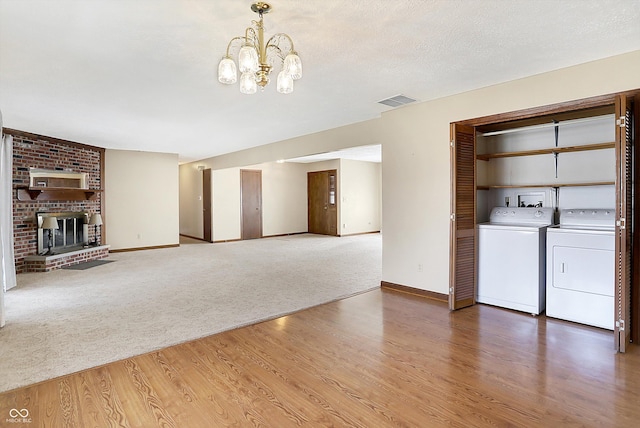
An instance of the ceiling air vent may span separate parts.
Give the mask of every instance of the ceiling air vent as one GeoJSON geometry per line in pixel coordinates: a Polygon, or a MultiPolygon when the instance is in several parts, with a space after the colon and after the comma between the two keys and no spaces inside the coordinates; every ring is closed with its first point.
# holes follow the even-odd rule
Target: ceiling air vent
{"type": "Polygon", "coordinates": [[[417,101],[414,99],[410,98],[403,95],[398,95],[393,97],[378,101],[378,103],[386,105],[392,107],[397,107],[417,101]]]}

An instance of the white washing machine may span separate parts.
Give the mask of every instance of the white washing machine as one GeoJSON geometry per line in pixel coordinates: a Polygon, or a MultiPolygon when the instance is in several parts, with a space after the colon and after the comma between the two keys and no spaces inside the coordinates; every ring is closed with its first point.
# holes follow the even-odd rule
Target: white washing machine
{"type": "Polygon", "coordinates": [[[552,317],[612,330],[614,329],[615,263],[615,209],[567,209],[560,212],[560,225],[547,228],[547,264],[546,315],[552,317]]]}
{"type": "Polygon", "coordinates": [[[478,280],[476,302],[483,303],[538,315],[545,309],[546,228],[553,223],[553,208],[513,208],[497,207],[492,209],[489,223],[478,224],[478,280]]]}

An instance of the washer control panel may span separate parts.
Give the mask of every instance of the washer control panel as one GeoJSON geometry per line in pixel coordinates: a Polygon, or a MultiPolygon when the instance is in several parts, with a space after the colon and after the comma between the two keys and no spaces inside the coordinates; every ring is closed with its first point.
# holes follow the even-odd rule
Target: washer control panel
{"type": "Polygon", "coordinates": [[[490,223],[511,224],[524,224],[545,225],[549,225],[553,224],[553,208],[535,207],[520,208],[502,207],[496,207],[492,209],[490,216],[490,223]]]}

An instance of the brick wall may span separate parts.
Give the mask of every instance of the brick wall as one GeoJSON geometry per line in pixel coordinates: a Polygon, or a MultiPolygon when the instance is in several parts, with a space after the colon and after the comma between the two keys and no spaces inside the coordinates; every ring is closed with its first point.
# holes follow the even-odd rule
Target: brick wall
{"type": "MultiPolygon", "coordinates": [[[[104,149],[8,129],[4,129],[4,133],[13,135],[13,187],[29,187],[29,169],[34,168],[75,172],[88,174],[88,188],[93,189],[102,189],[103,185],[101,181],[104,149]]],[[[78,201],[18,201],[17,196],[17,191],[14,190],[13,220],[14,224],[14,246],[16,266],[17,273],[25,272],[24,257],[37,254],[37,235],[36,212],[87,211],[91,213],[101,212],[103,194],[99,192],[94,200],[78,201]]],[[[94,228],[89,226],[89,242],[94,240],[94,228]]],[[[102,227],[97,232],[101,233],[102,227]]]]}

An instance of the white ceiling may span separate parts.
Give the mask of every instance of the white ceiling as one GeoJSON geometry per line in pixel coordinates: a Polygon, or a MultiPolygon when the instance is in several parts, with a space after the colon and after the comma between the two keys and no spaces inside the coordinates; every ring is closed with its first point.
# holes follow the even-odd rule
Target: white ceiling
{"type": "Polygon", "coordinates": [[[292,37],[303,62],[304,74],[291,95],[276,94],[274,81],[263,92],[248,96],[217,82],[217,65],[232,37],[240,35],[256,16],[250,9],[251,0],[0,0],[0,106],[6,127],[108,148],[178,153],[182,161],[200,159],[371,119],[390,109],[376,102],[399,93],[423,101],[640,49],[640,0],[326,0],[322,2],[299,0],[272,0],[273,11],[265,16],[266,35],[284,31],[292,37]]]}

